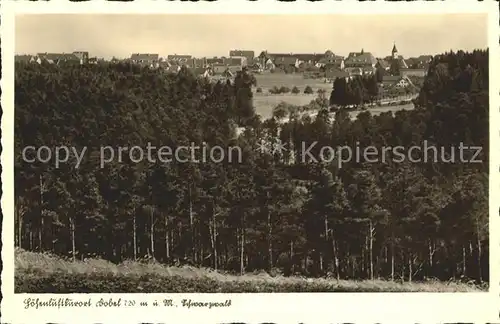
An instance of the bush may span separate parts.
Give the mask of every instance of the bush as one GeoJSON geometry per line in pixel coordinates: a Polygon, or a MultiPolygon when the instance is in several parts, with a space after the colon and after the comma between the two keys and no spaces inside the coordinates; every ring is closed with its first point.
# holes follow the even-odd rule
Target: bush
{"type": "Polygon", "coordinates": [[[290,92],[290,88],[286,87],[287,86],[283,86],[279,89],[279,93],[288,93],[290,92]]]}
{"type": "Polygon", "coordinates": [[[309,86],[306,86],[305,90],[304,88],[304,93],[307,94],[311,94],[313,93],[313,89],[309,86]]]}
{"type": "Polygon", "coordinates": [[[262,91],[263,93],[262,88],[260,88],[260,87],[256,89],[257,94],[258,93],[262,93],[262,91]]]}
{"type": "Polygon", "coordinates": [[[280,89],[275,86],[273,88],[269,89],[269,93],[274,94],[278,94],[280,93],[280,89]]]}
{"type": "Polygon", "coordinates": [[[269,89],[269,93],[273,94],[277,94],[288,93],[291,91],[289,87],[283,86],[279,88],[276,86],[272,87],[274,88],[269,89]]]}
{"type": "Polygon", "coordinates": [[[296,94],[300,93],[300,90],[295,86],[294,86],[291,92],[294,94],[296,94]]]}

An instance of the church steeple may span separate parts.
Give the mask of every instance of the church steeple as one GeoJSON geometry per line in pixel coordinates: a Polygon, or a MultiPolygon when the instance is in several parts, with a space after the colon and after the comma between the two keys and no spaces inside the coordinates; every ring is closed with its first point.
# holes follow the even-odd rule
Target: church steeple
{"type": "Polygon", "coordinates": [[[392,56],[393,58],[397,58],[398,56],[398,51],[396,47],[395,42],[394,43],[392,51],[392,56]]]}

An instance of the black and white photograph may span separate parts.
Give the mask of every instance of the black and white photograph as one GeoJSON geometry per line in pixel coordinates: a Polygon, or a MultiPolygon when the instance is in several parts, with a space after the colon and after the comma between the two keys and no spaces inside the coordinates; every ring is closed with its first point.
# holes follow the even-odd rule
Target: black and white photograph
{"type": "Polygon", "coordinates": [[[126,8],[108,3],[10,3],[2,6],[1,44],[2,164],[2,322],[77,323],[155,323],[177,321],[184,323],[405,323],[496,322],[499,313],[500,187],[498,146],[500,114],[500,83],[495,73],[500,67],[498,8],[485,3],[454,5],[447,3],[396,4],[354,3],[332,10],[326,2],[311,4],[235,2],[153,4],[148,9],[131,3],[126,8]]]}
{"type": "Polygon", "coordinates": [[[14,190],[15,293],[266,293],[339,292],[487,292],[489,285],[489,55],[486,14],[394,15],[141,15],[69,14],[19,15],[15,20],[14,119],[14,190]]]}

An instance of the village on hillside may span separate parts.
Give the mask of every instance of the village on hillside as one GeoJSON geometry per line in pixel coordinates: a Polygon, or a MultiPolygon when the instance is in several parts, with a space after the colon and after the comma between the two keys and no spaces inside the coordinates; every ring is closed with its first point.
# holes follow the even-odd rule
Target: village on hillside
{"type": "MultiPolygon", "coordinates": [[[[123,59],[113,58],[108,62],[127,62],[155,69],[161,69],[168,73],[177,73],[183,66],[193,71],[195,75],[208,78],[214,81],[232,79],[238,71],[247,70],[255,74],[271,73],[282,74],[301,74],[306,78],[323,79],[326,83],[331,83],[338,78],[344,78],[348,80],[358,76],[377,75],[377,80],[381,86],[404,88],[411,86],[414,79],[423,79],[427,72],[428,65],[432,59],[432,55],[405,58],[399,53],[395,43],[392,49],[387,57],[377,58],[371,53],[363,50],[349,53],[347,57],[337,55],[328,49],[325,53],[272,53],[265,50],[256,56],[253,50],[230,50],[227,57],[204,57],[198,58],[191,55],[185,55],[173,54],[162,57],[156,53],[133,53],[129,58],[123,59]]],[[[15,61],[27,63],[68,64],[96,64],[107,60],[90,56],[89,52],[83,51],[76,51],[72,53],[39,53],[35,55],[15,55],[15,61]]]]}

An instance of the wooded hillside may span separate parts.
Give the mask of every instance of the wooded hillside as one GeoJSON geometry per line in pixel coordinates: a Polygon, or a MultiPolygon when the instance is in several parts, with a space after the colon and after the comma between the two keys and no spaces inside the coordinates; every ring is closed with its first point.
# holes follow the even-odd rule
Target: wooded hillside
{"type": "Polygon", "coordinates": [[[256,79],[240,73],[233,84],[213,84],[196,78],[186,69],[175,75],[124,64],[103,64],[83,66],[15,65],[15,207],[15,228],[16,246],[32,251],[50,251],[62,256],[77,258],[99,257],[116,262],[147,257],[168,264],[191,264],[242,273],[259,269],[312,276],[330,275],[342,279],[382,278],[412,280],[434,277],[444,280],[463,277],[488,282],[488,51],[446,53],[434,58],[414,110],[371,116],[369,112],[359,114],[357,120],[350,120],[345,110],[337,111],[334,122],[329,123],[326,110],[314,118],[292,118],[279,132],[276,120],[259,121],[252,108],[252,88],[256,79]],[[350,161],[339,168],[336,163],[287,163],[287,157],[256,151],[257,144],[263,137],[280,139],[298,149],[315,141],[321,146],[422,146],[423,140],[449,151],[460,144],[484,147],[478,158],[484,163],[419,163],[386,161],[375,163],[350,161]],[[98,155],[100,146],[147,146],[148,142],[157,147],[166,145],[172,148],[192,143],[242,147],[243,162],[201,163],[136,163],[127,159],[99,166],[98,155]],[[80,167],[68,162],[56,169],[53,163],[26,163],[21,157],[22,148],[31,145],[37,147],[67,145],[81,149],[87,147],[86,158],[80,167]],[[236,125],[247,126],[240,137],[234,136],[236,125]]]}

